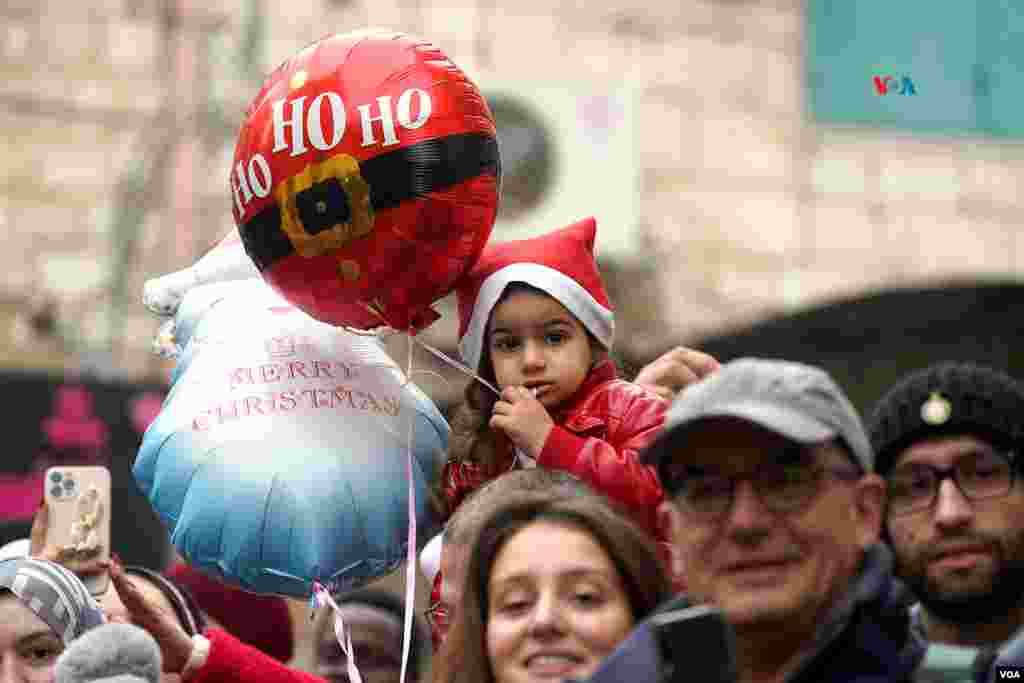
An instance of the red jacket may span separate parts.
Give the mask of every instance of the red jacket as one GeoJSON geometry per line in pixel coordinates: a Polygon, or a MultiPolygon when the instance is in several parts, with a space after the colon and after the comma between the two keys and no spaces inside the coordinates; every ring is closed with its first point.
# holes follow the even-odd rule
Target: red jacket
{"type": "MultiPolygon", "coordinates": [[[[685,590],[685,580],[676,573],[672,547],[657,519],[657,508],[663,499],[663,492],[654,468],[640,464],[638,454],[660,430],[669,402],[635,384],[617,379],[614,365],[607,361],[594,368],[565,407],[551,416],[555,424],[537,461],[538,466],[569,472],[623,506],[640,525],[651,533],[658,542],[659,554],[673,581],[673,589],[678,592],[685,590]]],[[[473,463],[448,461],[442,471],[442,487],[449,509],[454,511],[469,494],[486,483],[489,479],[479,466],[473,463]]],[[[499,471],[507,471],[520,466],[510,445],[499,457],[499,471]]],[[[435,606],[441,599],[442,575],[439,571],[434,579],[430,602],[435,606]]],[[[439,647],[443,635],[431,622],[435,648],[439,647]]]]}
{"type": "MultiPolygon", "coordinates": [[[[663,399],[637,385],[617,379],[614,366],[609,360],[594,368],[565,407],[551,415],[555,424],[537,460],[538,466],[567,471],[625,507],[639,523],[660,537],[656,509],[663,499],[663,493],[654,468],[639,463],[638,453],[659,431],[669,404],[663,399]]],[[[448,461],[442,472],[443,490],[450,510],[454,510],[471,492],[487,482],[480,467],[473,463],[448,461]]],[[[506,470],[518,466],[513,449],[509,446],[499,461],[506,470]]]]}
{"type": "MultiPolygon", "coordinates": [[[[639,386],[616,378],[615,366],[609,360],[594,368],[572,398],[551,417],[555,424],[537,460],[537,466],[569,472],[623,506],[640,524],[660,540],[665,536],[658,522],[656,510],[663,499],[663,492],[654,468],[640,463],[637,454],[655,437],[663,422],[670,402],[639,386]]],[[[480,467],[473,463],[448,461],[442,471],[442,486],[450,510],[454,510],[471,492],[487,482],[480,467]]],[[[501,456],[502,470],[515,468],[518,462],[510,446],[501,456]]]]}
{"type": "MultiPolygon", "coordinates": [[[[189,683],[324,683],[324,679],[289,667],[259,650],[243,643],[228,633],[220,629],[210,629],[205,635],[212,643],[205,665],[183,679],[189,683]]],[[[291,637],[283,633],[281,637],[291,637]]]]}

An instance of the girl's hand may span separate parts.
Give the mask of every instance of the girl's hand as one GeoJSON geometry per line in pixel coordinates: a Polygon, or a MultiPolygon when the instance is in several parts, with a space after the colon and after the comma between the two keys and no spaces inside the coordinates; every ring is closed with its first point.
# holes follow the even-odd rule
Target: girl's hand
{"type": "Polygon", "coordinates": [[[512,442],[528,456],[535,459],[539,457],[549,434],[554,425],[553,421],[545,408],[526,387],[505,387],[502,392],[500,400],[495,403],[489,426],[506,434],[512,442]]]}
{"type": "Polygon", "coordinates": [[[191,638],[182,628],[174,615],[166,612],[151,603],[132,581],[125,574],[119,562],[113,559],[110,563],[110,578],[119,596],[130,616],[132,623],[148,632],[159,644],[163,658],[163,670],[169,673],[182,673],[192,651],[193,643],[191,638]]]}

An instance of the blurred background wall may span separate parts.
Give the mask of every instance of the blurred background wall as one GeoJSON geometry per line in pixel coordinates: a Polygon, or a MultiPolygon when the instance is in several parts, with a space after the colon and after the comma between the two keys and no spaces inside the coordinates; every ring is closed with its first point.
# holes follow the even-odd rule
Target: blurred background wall
{"type": "MultiPolygon", "coordinates": [[[[54,397],[62,386],[126,386],[120,418],[137,392],[164,384],[168,366],[148,351],[158,324],[140,305],[144,279],[188,266],[233,227],[227,181],[235,137],[246,107],[273,66],[323,35],[374,25],[430,38],[475,79],[494,107],[505,166],[505,193],[494,239],[523,238],[594,213],[599,221],[599,254],[619,315],[618,351],[636,367],[677,343],[697,345],[726,358],[752,353],[818,361],[835,371],[863,408],[900,372],[943,357],[983,360],[1021,374],[1020,340],[1024,243],[1018,227],[1024,184],[1024,10],[1010,0],[970,3],[792,0],[569,1],[429,0],[2,0],[0,15],[0,365],[15,373],[33,373],[54,397]]],[[[416,362],[441,374],[421,382],[443,407],[458,399],[462,379],[425,353],[416,362]]],[[[449,314],[423,337],[448,352],[455,348],[455,317],[449,314]]],[[[33,449],[47,437],[40,426],[53,401],[42,401],[25,448],[33,449]]],[[[131,463],[130,443],[111,456],[131,463]]],[[[6,379],[5,403],[19,400],[6,379]]]]}
{"type": "MultiPolygon", "coordinates": [[[[0,363],[135,378],[159,378],[165,368],[147,351],[156,323],[138,303],[144,279],[188,265],[232,227],[227,181],[235,136],[246,105],[274,65],[324,34],[368,26],[390,27],[430,38],[476,79],[498,112],[507,183],[496,239],[544,231],[593,212],[599,218],[601,256],[621,310],[620,352],[641,364],[666,348],[846,297],[893,288],[943,285],[954,280],[1016,281],[1024,266],[1016,219],[1024,178],[1024,125],[1017,120],[1024,76],[1019,49],[1024,13],[1012,2],[994,2],[937,10],[918,0],[894,8],[877,0],[849,3],[820,0],[712,0],[650,3],[594,2],[363,0],[89,0],[85,2],[6,0],[0,7],[0,154],[0,226],[6,242],[0,254],[0,363]],[[889,76],[893,86],[882,96],[875,79],[889,76]]],[[[453,348],[453,319],[428,334],[439,346],[453,348]]],[[[452,387],[427,387],[448,402],[452,387]]]]}

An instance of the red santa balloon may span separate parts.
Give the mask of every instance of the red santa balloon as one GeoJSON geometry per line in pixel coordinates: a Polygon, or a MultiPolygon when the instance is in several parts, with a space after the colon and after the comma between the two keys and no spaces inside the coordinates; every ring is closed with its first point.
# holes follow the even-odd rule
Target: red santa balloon
{"type": "Polygon", "coordinates": [[[475,84],[435,46],[407,35],[373,30],[330,36],[309,46],[276,68],[252,104],[238,137],[230,180],[234,216],[246,250],[263,276],[280,294],[313,317],[324,322],[361,329],[386,326],[415,333],[438,318],[430,305],[450,292],[458,278],[472,265],[488,238],[497,214],[500,166],[493,116],[475,84]]]}

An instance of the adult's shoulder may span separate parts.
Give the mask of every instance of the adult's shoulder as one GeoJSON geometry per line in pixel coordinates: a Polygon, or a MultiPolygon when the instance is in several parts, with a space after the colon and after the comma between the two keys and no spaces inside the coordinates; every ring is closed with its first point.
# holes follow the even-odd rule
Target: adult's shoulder
{"type": "Polygon", "coordinates": [[[656,607],[652,614],[662,614],[678,610],[689,608],[693,606],[693,602],[686,594],[682,594],[673,597],[665,601],[656,607]]]}

